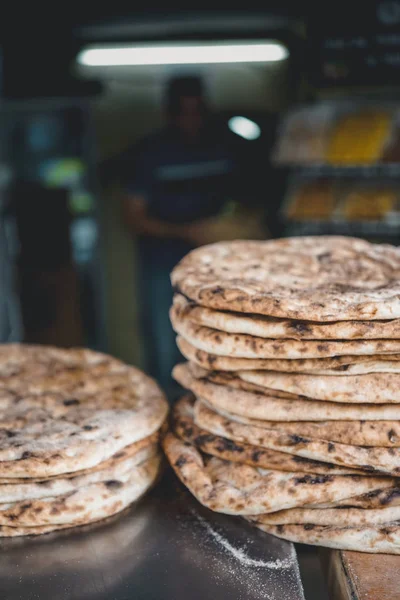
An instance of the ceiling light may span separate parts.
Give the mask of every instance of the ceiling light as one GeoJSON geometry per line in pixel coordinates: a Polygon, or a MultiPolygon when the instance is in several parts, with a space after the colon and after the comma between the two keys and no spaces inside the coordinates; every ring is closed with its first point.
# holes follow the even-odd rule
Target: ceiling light
{"type": "Polygon", "coordinates": [[[251,120],[247,118],[240,116],[236,116],[229,119],[228,124],[230,130],[236,134],[248,140],[254,140],[260,137],[261,133],[261,130],[258,124],[251,120]]]}
{"type": "Polygon", "coordinates": [[[87,66],[122,66],[145,65],[190,64],[241,63],[264,62],[272,62],[281,61],[287,58],[289,53],[286,47],[279,42],[271,41],[272,42],[242,43],[212,43],[196,44],[154,45],[104,46],[88,47],[79,53],[77,60],[80,64],[87,66]]]}

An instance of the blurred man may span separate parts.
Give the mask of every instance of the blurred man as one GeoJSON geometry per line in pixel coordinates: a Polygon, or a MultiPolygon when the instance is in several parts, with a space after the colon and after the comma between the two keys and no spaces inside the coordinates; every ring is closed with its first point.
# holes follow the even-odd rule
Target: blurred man
{"type": "Polygon", "coordinates": [[[166,127],[142,141],[138,147],[135,174],[125,187],[124,218],[129,229],[138,235],[139,272],[138,290],[140,301],[144,343],[146,347],[148,372],[155,376],[168,392],[172,389],[171,369],[180,357],[169,321],[168,311],[172,301],[172,291],[170,283],[170,272],[183,256],[196,246],[213,241],[256,234],[244,226],[245,220],[236,221],[223,215],[228,203],[235,195],[235,158],[231,145],[221,129],[212,126],[201,80],[196,77],[183,77],[170,80],[165,99],[166,127]]]}

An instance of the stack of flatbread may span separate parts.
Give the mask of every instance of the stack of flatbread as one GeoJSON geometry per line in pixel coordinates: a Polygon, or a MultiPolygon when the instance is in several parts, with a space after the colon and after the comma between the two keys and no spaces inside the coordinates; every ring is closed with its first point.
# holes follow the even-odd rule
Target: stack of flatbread
{"type": "Polygon", "coordinates": [[[140,371],[108,356],[87,350],[64,350],[50,347],[17,345],[1,345],[0,350],[0,536],[13,536],[37,534],[89,523],[108,517],[122,510],[145,493],[154,482],[160,469],[159,434],[167,416],[167,403],[159,387],[140,371]]]}
{"type": "Polygon", "coordinates": [[[386,245],[374,245],[362,240],[342,237],[302,237],[262,242],[235,242],[215,244],[192,251],[175,269],[171,277],[176,291],[171,316],[180,350],[189,362],[175,367],[174,378],[191,393],[175,406],[172,431],[167,436],[163,446],[178,476],[203,504],[216,511],[245,516],[263,530],[289,540],[368,552],[400,553],[400,359],[400,249],[386,245]]]}

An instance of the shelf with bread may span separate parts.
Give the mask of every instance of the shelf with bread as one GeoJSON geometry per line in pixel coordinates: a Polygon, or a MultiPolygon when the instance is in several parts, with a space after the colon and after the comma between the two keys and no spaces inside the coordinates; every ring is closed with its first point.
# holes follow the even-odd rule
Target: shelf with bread
{"type": "Polygon", "coordinates": [[[289,113],[283,121],[271,159],[276,165],[297,167],[303,167],[341,174],[345,170],[360,170],[366,175],[371,168],[375,172],[380,170],[388,173],[399,174],[400,168],[400,105],[394,103],[341,100],[320,103],[295,109],[289,113]]]}
{"type": "Polygon", "coordinates": [[[288,227],[302,233],[337,233],[357,235],[397,235],[400,227],[400,187],[395,181],[388,179],[375,180],[325,178],[315,179],[292,177],[281,211],[281,217],[288,227]]]}
{"type": "Polygon", "coordinates": [[[280,211],[286,235],[341,234],[365,237],[398,238],[400,227],[400,104],[383,100],[339,99],[319,102],[314,105],[296,108],[284,118],[272,156],[274,165],[289,169],[287,190],[280,211]]]}

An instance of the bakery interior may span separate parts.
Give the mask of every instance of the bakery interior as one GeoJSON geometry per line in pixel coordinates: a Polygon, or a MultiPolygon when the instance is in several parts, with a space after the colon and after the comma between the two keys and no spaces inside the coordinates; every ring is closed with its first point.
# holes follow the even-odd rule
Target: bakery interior
{"type": "MultiPolygon", "coordinates": [[[[400,1],[376,0],[362,3],[328,2],[321,6],[287,0],[267,1],[261,9],[251,2],[240,9],[219,7],[192,9],[125,6],[119,2],[93,7],[53,6],[22,17],[11,11],[2,24],[0,47],[0,343],[21,342],[69,347],[82,346],[105,352],[148,371],[147,348],[151,341],[143,329],[143,299],[140,295],[138,239],[124,220],[123,205],[127,181],[134,186],[139,143],[164,125],[163,94],[170,78],[197,76],[203,82],[214,125],[238,157],[234,175],[239,184],[232,195],[226,192],[228,211],[250,210],[257,220],[257,235],[261,240],[285,236],[332,234],[353,236],[398,245],[400,234],[400,1]],[[164,58],[146,62],[106,53],[108,49],[150,48],[167,51],[164,58]],[[217,53],[226,46],[233,48],[228,61],[217,53]],[[187,60],[186,49],[199,51],[193,61],[187,60]],[[202,51],[211,47],[215,58],[202,58],[202,51]],[[255,58],[256,47],[265,51],[255,58]],[[177,51],[169,62],[170,49],[177,51]]],[[[306,600],[329,598],[315,549],[302,546],[298,555],[306,600]]],[[[231,218],[221,230],[220,239],[235,238],[237,219],[231,218]]],[[[159,379],[156,366],[151,374],[159,379]]]]}

